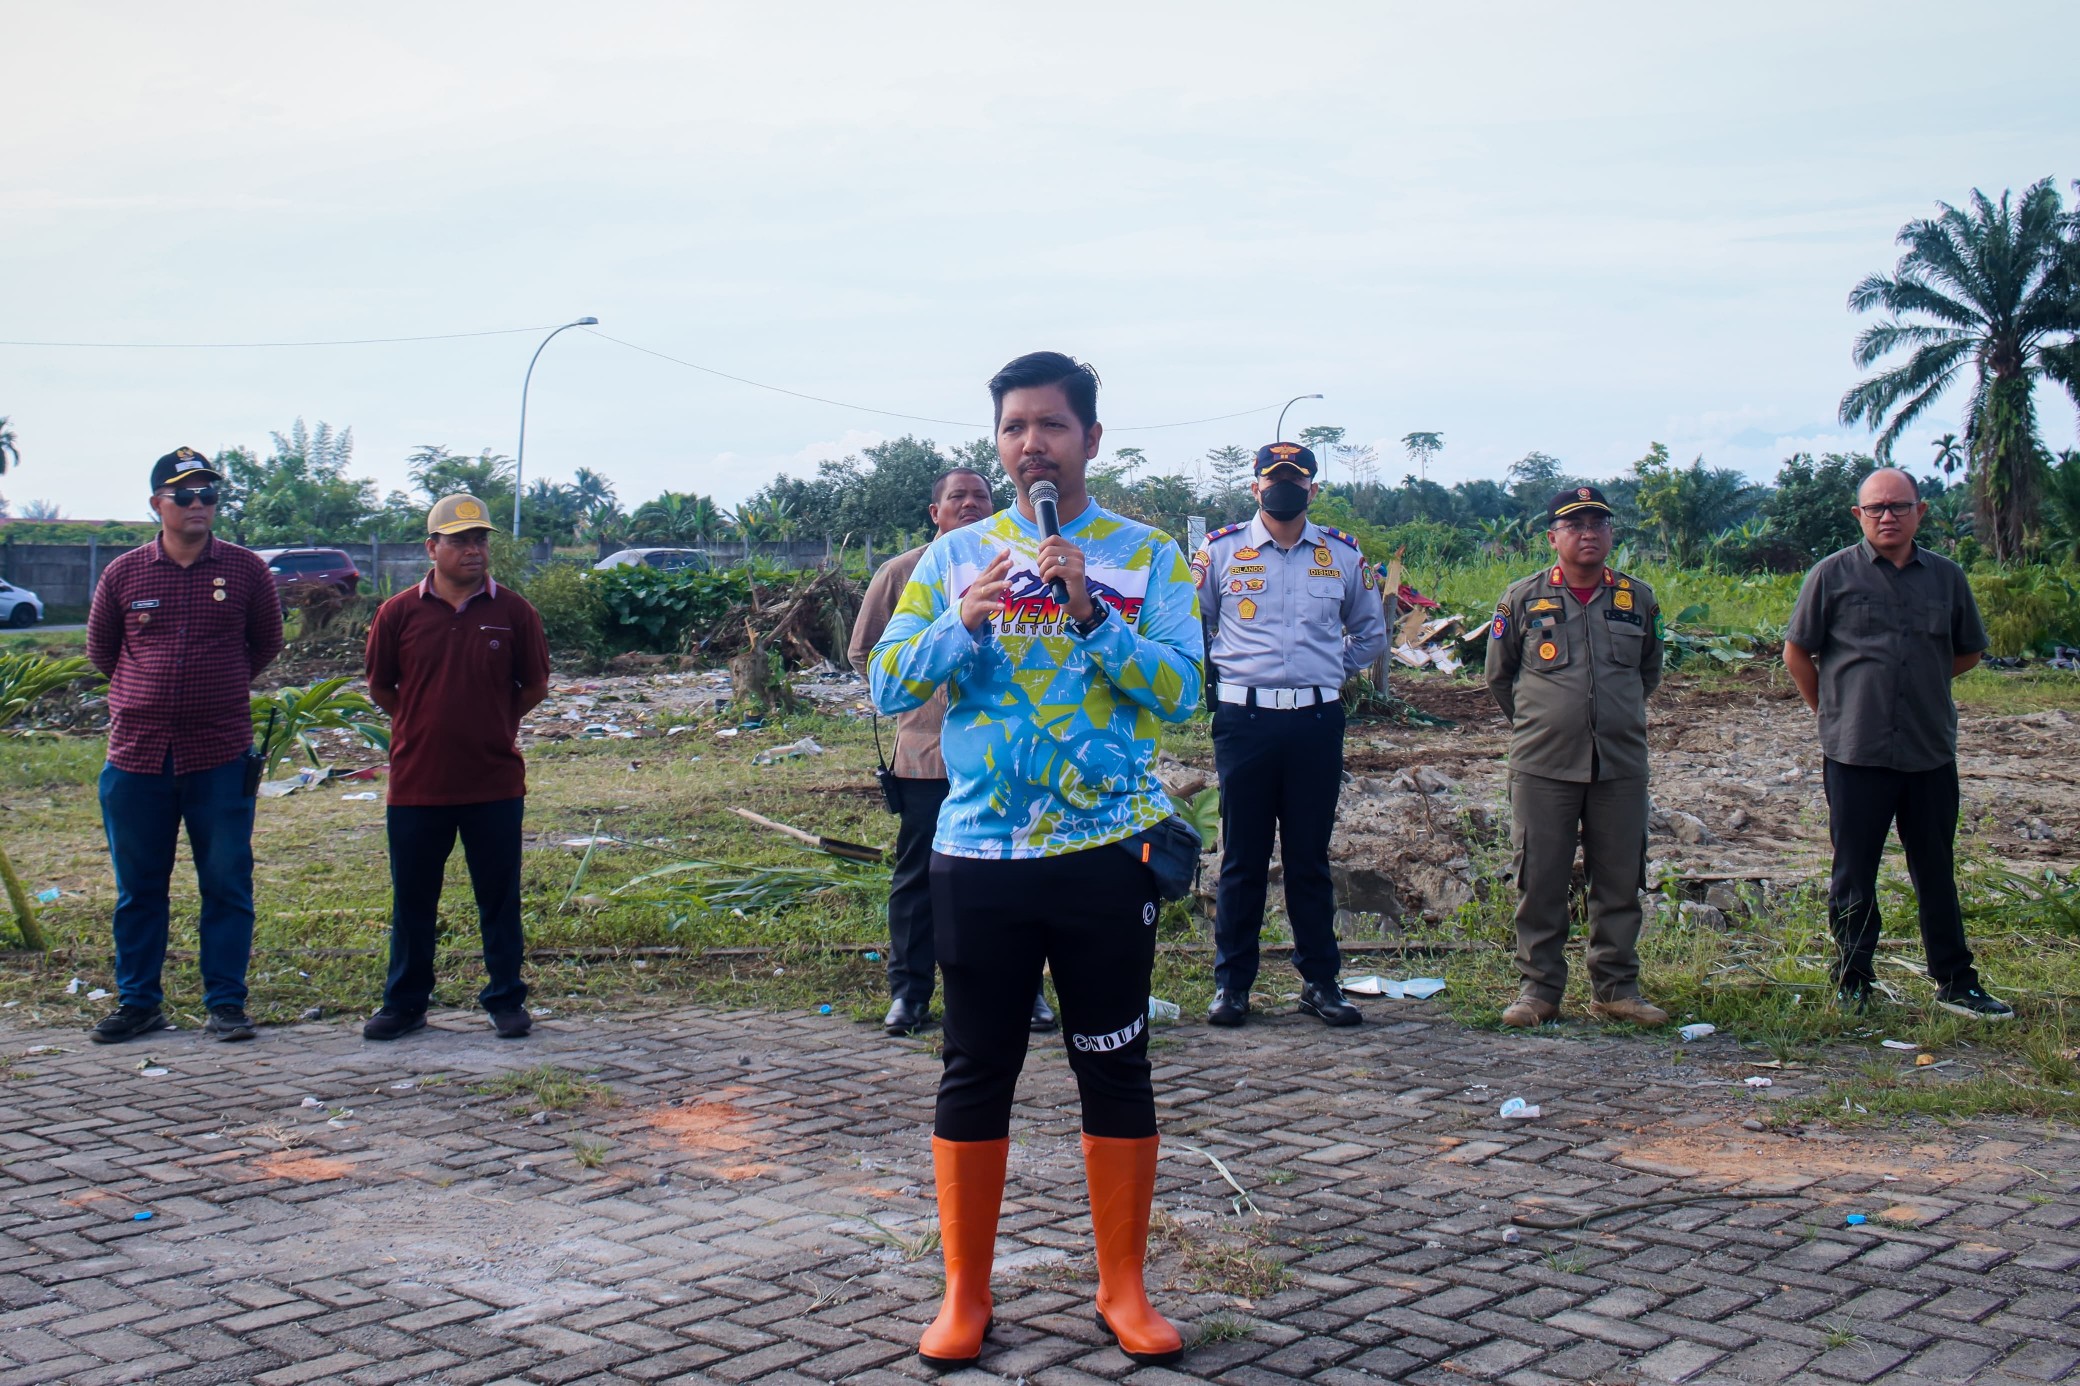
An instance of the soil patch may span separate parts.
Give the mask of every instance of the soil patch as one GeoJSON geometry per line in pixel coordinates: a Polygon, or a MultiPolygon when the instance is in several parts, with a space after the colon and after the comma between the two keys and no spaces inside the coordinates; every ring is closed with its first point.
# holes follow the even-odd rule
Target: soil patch
{"type": "Polygon", "coordinates": [[[264,1177],[300,1183],[316,1183],[349,1178],[354,1172],[354,1167],[348,1162],[316,1155],[281,1152],[256,1157],[250,1166],[264,1177]]]}

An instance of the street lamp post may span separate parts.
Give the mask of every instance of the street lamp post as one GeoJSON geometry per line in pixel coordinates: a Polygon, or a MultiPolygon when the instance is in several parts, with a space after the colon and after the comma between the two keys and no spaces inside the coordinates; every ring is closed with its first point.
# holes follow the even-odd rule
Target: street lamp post
{"type": "Polygon", "coordinates": [[[1321,393],[1297,396],[1290,400],[1282,407],[1275,433],[1275,441],[1282,441],[1283,420],[1292,403],[1309,399],[1318,400],[1325,397],[1321,393]]]}
{"type": "Polygon", "coordinates": [[[597,325],[599,319],[587,315],[557,328],[543,340],[532,357],[524,379],[518,440],[516,455],[513,535],[517,539],[521,536],[522,503],[524,495],[524,452],[527,403],[532,371],[542,352],[555,336],[572,327],[597,325]]]}

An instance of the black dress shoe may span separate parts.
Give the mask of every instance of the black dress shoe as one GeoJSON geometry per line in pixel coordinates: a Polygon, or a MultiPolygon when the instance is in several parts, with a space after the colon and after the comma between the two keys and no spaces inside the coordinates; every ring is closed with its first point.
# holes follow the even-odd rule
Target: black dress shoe
{"type": "Polygon", "coordinates": [[[365,1022],[363,1030],[364,1039],[374,1041],[391,1041],[426,1027],[425,1012],[401,1012],[385,1008],[380,1010],[365,1022]]]}
{"type": "Polygon", "coordinates": [[[929,1002],[913,1001],[899,997],[894,1000],[884,1018],[883,1024],[887,1034],[894,1037],[906,1036],[925,1026],[930,1020],[929,1002]]]}
{"type": "Polygon", "coordinates": [[[165,1029],[163,1013],[158,1006],[139,1006],[126,1003],[92,1027],[90,1033],[93,1041],[102,1044],[119,1043],[143,1034],[165,1029]]]}
{"type": "Polygon", "coordinates": [[[532,1020],[531,1013],[523,1007],[513,1010],[490,1012],[490,1020],[498,1036],[503,1039],[514,1039],[526,1037],[531,1032],[532,1020]]]}
{"type": "Polygon", "coordinates": [[[1232,994],[1224,990],[1217,990],[1207,1016],[1208,1023],[1215,1026],[1236,1027],[1244,1023],[1250,1010],[1247,992],[1232,994]]]}
{"type": "Polygon", "coordinates": [[[252,1040],[256,1034],[256,1028],[242,1006],[226,1004],[210,1008],[208,1019],[205,1025],[205,1031],[218,1040],[229,1042],[252,1040]]]}
{"type": "Polygon", "coordinates": [[[1030,1032],[1038,1034],[1050,1033],[1058,1029],[1058,1016],[1049,1004],[1043,991],[1036,993],[1029,1023],[1030,1032]]]}
{"type": "Polygon", "coordinates": [[[1300,1009],[1319,1018],[1324,1024],[1333,1027],[1344,1027],[1360,1024],[1362,1017],[1358,1009],[1346,1000],[1338,987],[1309,982],[1304,985],[1299,1002],[1300,1009]]]}

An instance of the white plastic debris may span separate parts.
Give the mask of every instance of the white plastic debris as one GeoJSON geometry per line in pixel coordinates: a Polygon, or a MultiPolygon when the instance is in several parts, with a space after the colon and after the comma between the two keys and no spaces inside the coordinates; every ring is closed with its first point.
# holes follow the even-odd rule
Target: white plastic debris
{"type": "Polygon", "coordinates": [[[1181,1007],[1176,1003],[1151,996],[1148,1001],[1148,1018],[1152,1021],[1172,1022],[1181,1018],[1181,1007]]]}
{"type": "Polygon", "coordinates": [[[376,802],[380,796],[374,791],[363,791],[359,792],[340,795],[343,801],[362,802],[376,802]]]}
{"type": "Polygon", "coordinates": [[[79,995],[84,985],[82,979],[75,977],[69,981],[64,990],[67,995],[79,995]]]}
{"type": "Polygon", "coordinates": [[[1893,1050],[1911,1052],[1916,1051],[1921,1047],[1915,1043],[1891,1039],[1881,1040],[1882,1047],[1893,1050]]]}
{"type": "Polygon", "coordinates": [[[1750,1088],[1765,1088],[1773,1086],[1773,1080],[1767,1076],[1756,1075],[1747,1077],[1743,1081],[1744,1085],[1750,1088]]]}
{"type": "Polygon", "coordinates": [[[1348,993],[1367,996],[1378,996],[1390,999],[1426,999],[1444,990],[1446,985],[1442,979],[1430,978],[1394,979],[1373,975],[1338,982],[1341,989],[1348,993]]]}
{"type": "Polygon", "coordinates": [[[754,764],[763,765],[775,763],[782,760],[825,754],[825,749],[811,737],[804,737],[797,741],[763,751],[754,756],[754,764]]]}
{"type": "Polygon", "coordinates": [[[1534,1119],[1541,1115],[1540,1105],[1527,1103],[1522,1097],[1511,1097],[1501,1104],[1498,1115],[1506,1119],[1534,1119]]]}
{"type": "Polygon", "coordinates": [[[1678,1032],[1681,1038],[1687,1041],[1695,1041],[1709,1036],[1716,1033],[1716,1026],[1708,1023],[1697,1023],[1681,1027],[1678,1032]]]}
{"type": "Polygon", "coordinates": [[[86,993],[86,998],[90,1000],[99,1000],[107,998],[111,994],[108,990],[101,988],[96,988],[86,993]]]}
{"type": "Polygon", "coordinates": [[[324,1104],[319,1100],[314,1097],[306,1096],[299,1105],[304,1109],[314,1109],[321,1108],[324,1104]]]}

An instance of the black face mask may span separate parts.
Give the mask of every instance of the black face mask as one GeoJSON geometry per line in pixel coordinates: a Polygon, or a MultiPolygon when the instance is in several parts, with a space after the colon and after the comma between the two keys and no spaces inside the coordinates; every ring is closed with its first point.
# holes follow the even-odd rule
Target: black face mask
{"type": "Polygon", "coordinates": [[[1265,513],[1274,519],[1284,521],[1293,519],[1305,513],[1310,501],[1308,486],[1295,482],[1281,480],[1266,486],[1260,496],[1260,504],[1265,513]]]}

